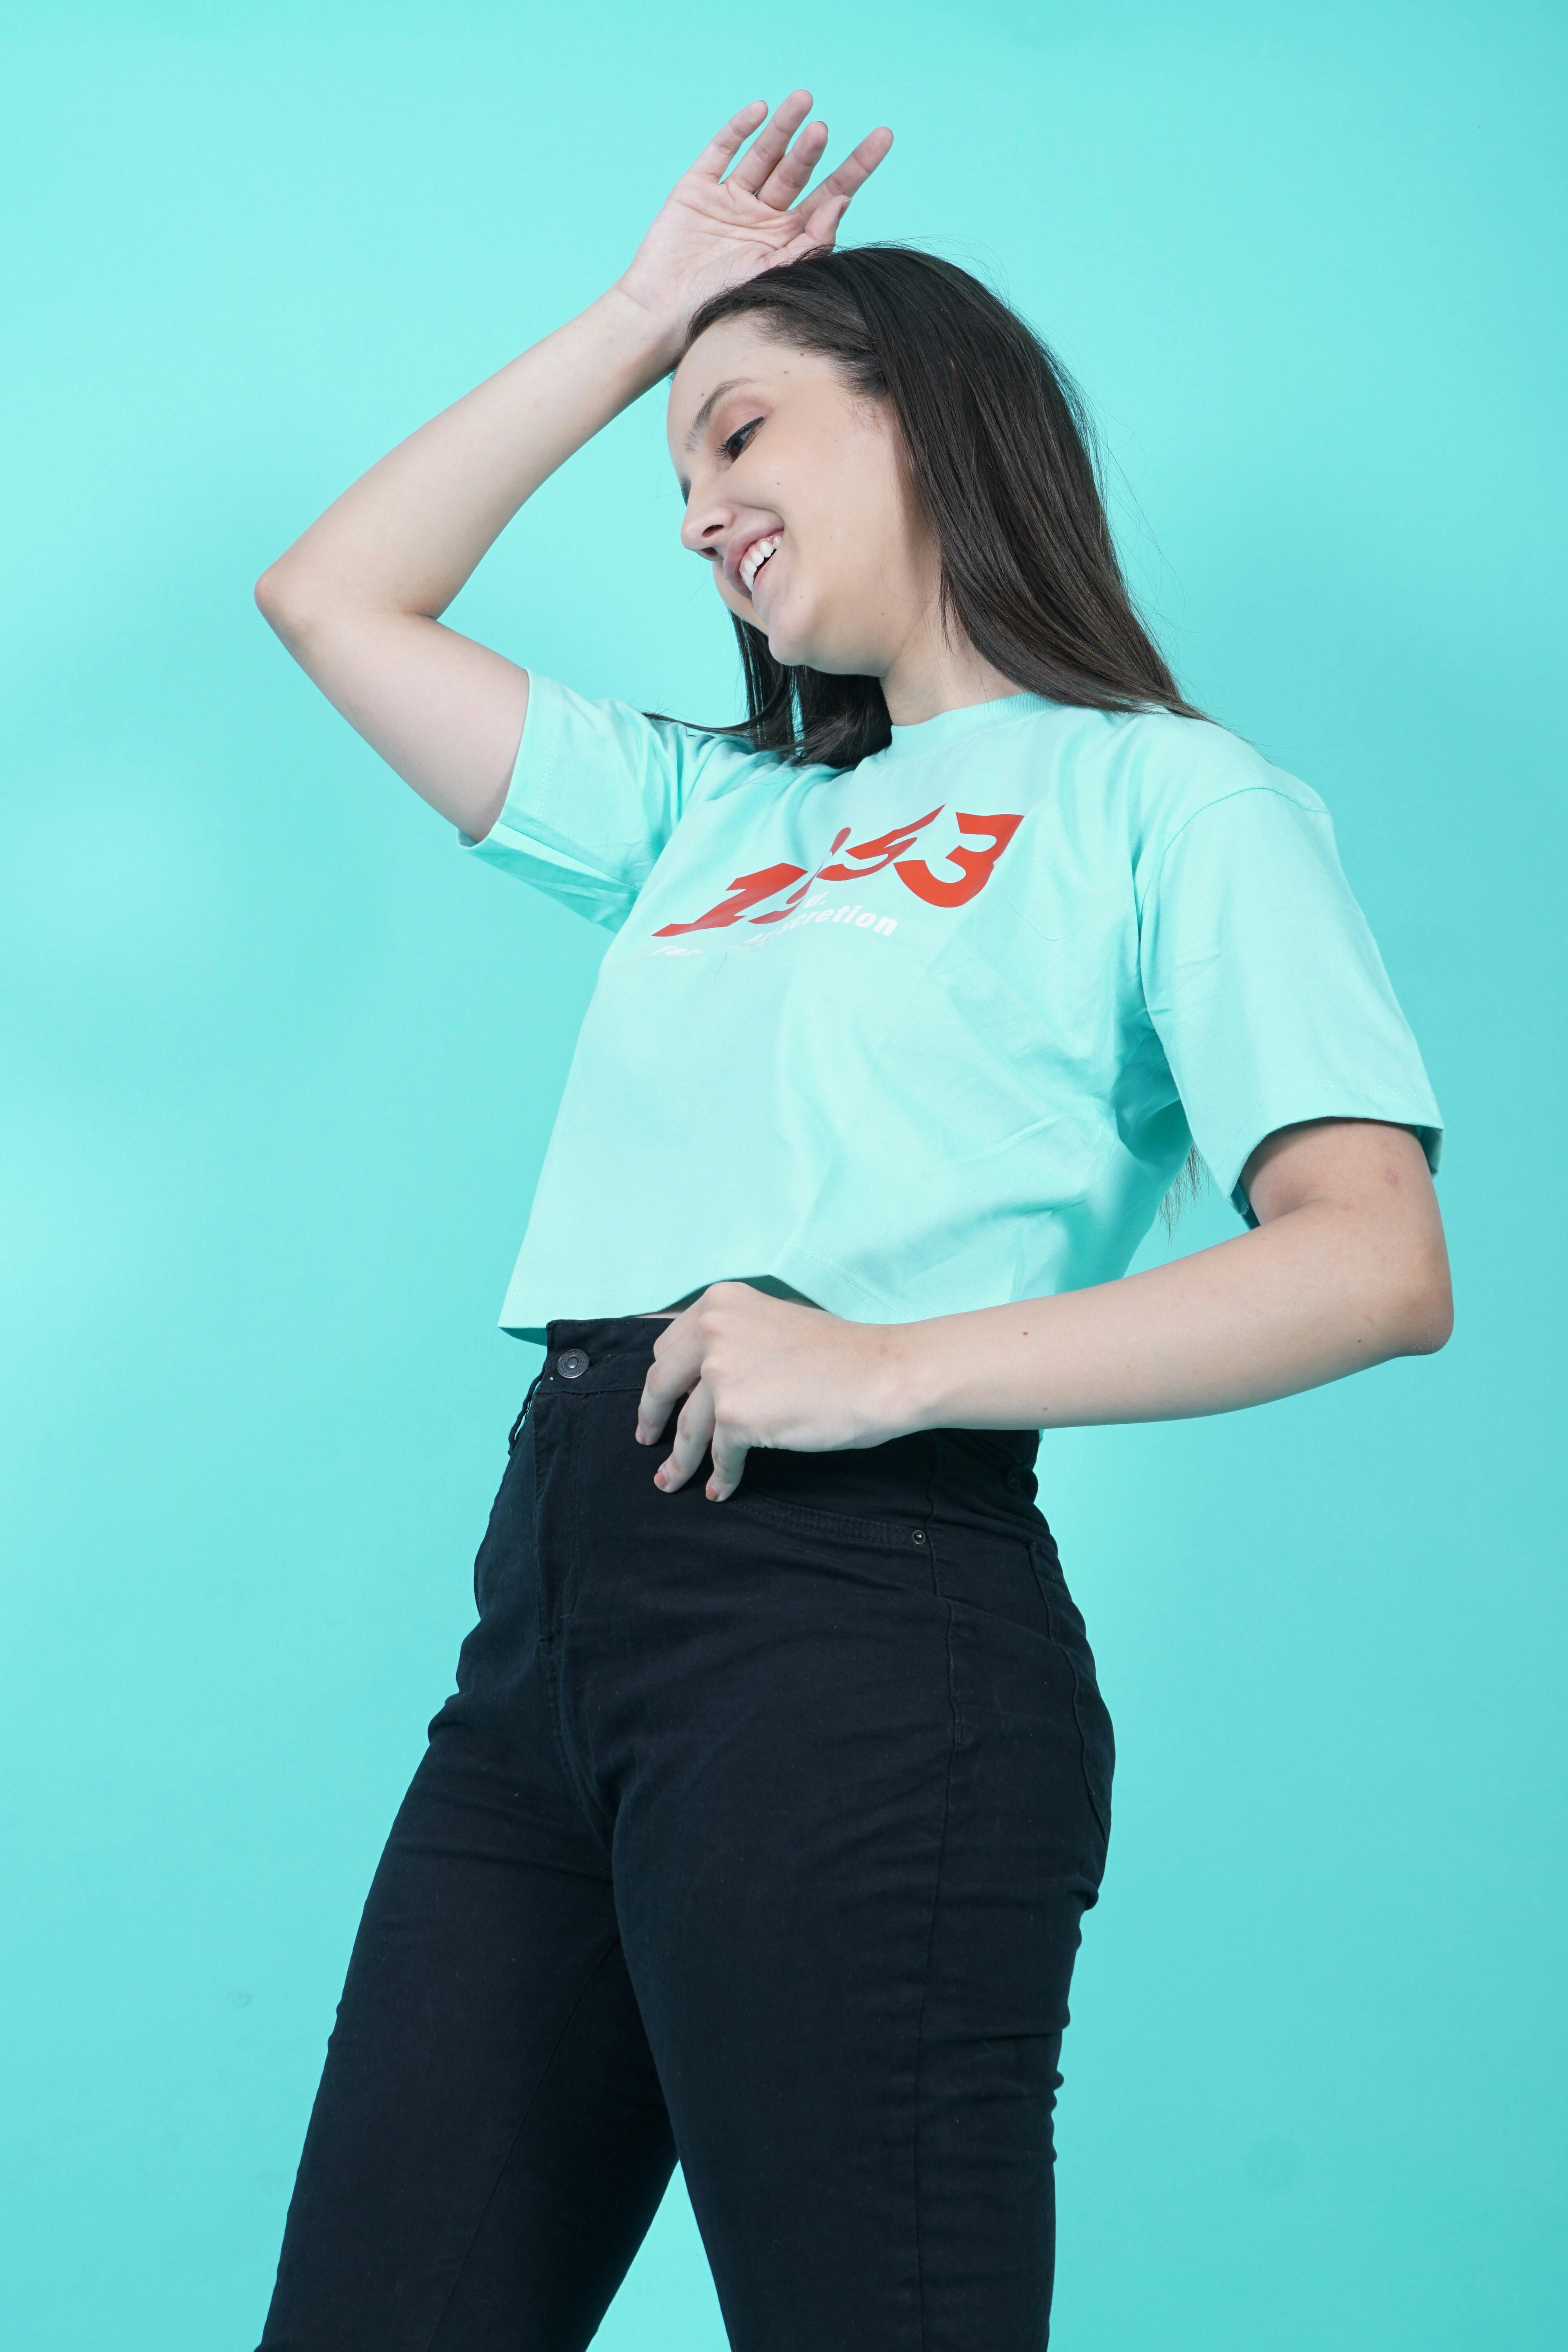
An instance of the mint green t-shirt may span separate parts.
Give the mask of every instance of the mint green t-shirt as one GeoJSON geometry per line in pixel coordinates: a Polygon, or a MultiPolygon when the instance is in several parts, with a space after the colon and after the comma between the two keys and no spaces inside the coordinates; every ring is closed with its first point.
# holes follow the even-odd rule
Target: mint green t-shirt
{"type": "Polygon", "coordinates": [[[591,699],[531,673],[527,717],[503,814],[470,853],[551,893],[614,932],[584,1023],[500,1323],[534,1339],[549,1320],[655,1311],[722,1277],[766,1277],[852,1320],[905,1321],[1077,1288],[1121,1275],[1193,1142],[1245,1218],[1241,1169],[1264,1137],[1290,1123],[1337,1115],[1411,1126],[1436,1168],[1441,1120],[1417,1048],[1339,863],[1329,815],[1315,793],[1219,727],[1160,712],[1106,715],[1022,693],[894,729],[891,746],[850,770],[793,766],[731,738],[591,699]]]}

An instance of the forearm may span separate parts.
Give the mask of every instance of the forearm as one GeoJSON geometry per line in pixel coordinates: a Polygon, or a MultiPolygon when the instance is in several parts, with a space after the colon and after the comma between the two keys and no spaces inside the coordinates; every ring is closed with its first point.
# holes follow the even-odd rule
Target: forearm
{"type": "Polygon", "coordinates": [[[760,123],[758,104],[730,118],[675,185],[619,280],[596,301],[408,437],[349,488],[263,574],[255,591],[259,609],[306,674],[373,748],[433,806],[471,838],[486,836],[504,805],[526,720],[530,687],[526,669],[442,625],[439,618],[533,489],[678,361],[687,321],[704,299],[767,268],[829,249],[846,205],[891,143],[889,131],[870,132],[798,213],[792,207],[826,140],[821,125],[789,144],[809,106],[809,93],[795,92],[728,179],[726,169],[760,123]]]}
{"type": "Polygon", "coordinates": [[[1185,1417],[1228,1411],[1292,1394],[1405,1353],[1425,1352],[1442,1345],[1448,1329],[1447,1277],[1440,1234],[1394,1238],[1350,1206],[1317,1201],[1210,1249],[1121,1280],[1058,1296],[887,1329],[887,1376],[894,1393],[889,1414],[900,1427],[1052,1427],[1185,1417]]]}
{"type": "Polygon", "coordinates": [[[751,1446],[816,1450],[872,1445],[926,1427],[1034,1428],[1185,1417],[1232,1410],[1308,1389],[1399,1354],[1434,1351],[1445,1343],[1453,1321],[1446,1245],[1423,1146],[1413,1130],[1382,1122],[1323,1119],[1274,1131],[1253,1152],[1241,1176],[1260,1226],[1215,1247],[1138,1276],[1070,1293],[908,1324],[863,1324],[767,1297],[742,1282],[717,1283],[663,1328],[638,1406],[637,1438],[654,1444],[682,1398],[671,1452],[656,1475],[667,1492],[685,1484],[710,1444],[710,1496],[721,1501],[736,1489],[751,1446]]]}
{"type": "Polygon", "coordinates": [[[589,307],[411,435],[346,490],[277,561],[258,586],[258,598],[269,615],[382,613],[436,618],[450,604],[489,548],[534,489],[605,424],[656,382],[675,358],[670,330],[614,287],[589,307]]]}

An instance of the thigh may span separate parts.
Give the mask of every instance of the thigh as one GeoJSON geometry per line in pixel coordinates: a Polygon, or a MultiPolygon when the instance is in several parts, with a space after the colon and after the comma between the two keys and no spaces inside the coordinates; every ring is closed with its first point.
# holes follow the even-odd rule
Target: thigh
{"type": "Polygon", "coordinates": [[[620,1772],[614,1859],[629,1965],[666,2091],[687,2180],[735,2352],[1031,2352],[1045,2342],[1051,2276],[1051,2110],[1079,1924],[1103,1867],[1104,1839],[1089,1797],[1072,1661],[1054,1636],[1028,1546],[911,1520],[872,1527],[824,1511],[731,1506],[687,1512],[688,1541],[663,1549],[645,1654],[658,1661],[636,1719],[655,1769],[620,1772]]]}
{"type": "Polygon", "coordinates": [[[622,1949],[607,1855],[563,1778],[546,1685],[537,1669],[525,1484],[510,1474],[479,1558],[480,1622],[465,1646],[458,1692],[438,1717],[374,1879],[355,1942],[289,2210],[263,2352],[569,2352],[589,2343],[658,2204],[676,2160],[669,2122],[622,1949]]]}
{"type": "Polygon", "coordinates": [[[938,1570],[948,1601],[955,1737],[920,2053],[920,2221],[924,2352],[954,2352],[983,2342],[990,2352],[1035,2352],[1047,2342],[1055,2252],[1053,2109],[1082,1913],[1096,1901],[1107,1853],[1111,1728],[1094,1678],[1092,1660],[1049,1546],[1016,1545],[966,1529],[938,1530],[938,1570]]]}

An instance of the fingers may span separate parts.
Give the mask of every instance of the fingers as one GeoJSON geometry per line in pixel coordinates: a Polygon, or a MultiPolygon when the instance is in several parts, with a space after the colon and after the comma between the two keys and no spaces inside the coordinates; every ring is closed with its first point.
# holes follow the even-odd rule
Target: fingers
{"type": "Polygon", "coordinates": [[[825,121],[809,122],[756,192],[760,200],[781,211],[787,211],[807,183],[827,143],[828,130],[825,121]]]}
{"type": "Polygon", "coordinates": [[[714,1414],[711,1392],[704,1381],[699,1381],[679,1415],[672,1451],[655,1475],[655,1483],[667,1492],[676,1491],[689,1480],[707,1452],[713,1434],[714,1414]]]}
{"type": "Polygon", "coordinates": [[[847,202],[863,184],[890,149],[894,136],[890,129],[883,125],[867,134],[813,194],[811,201],[813,209],[825,201],[842,197],[847,202]]]}
{"type": "Polygon", "coordinates": [[[747,1445],[731,1433],[716,1428],[711,1435],[712,1470],[705,1489],[707,1498],[716,1501],[727,1500],[741,1482],[749,1449],[747,1445]]]}
{"type": "Polygon", "coordinates": [[[699,1328],[690,1308],[667,1325],[655,1342],[653,1358],[638,1403],[636,1434],[638,1443],[651,1444],[658,1441],[679,1401],[696,1387],[701,1369],[701,1343],[699,1328]]]}
{"type": "Polygon", "coordinates": [[[731,173],[729,185],[756,194],[783,158],[792,138],[811,110],[811,92],[799,89],[789,95],[731,173]]]}
{"type": "Polygon", "coordinates": [[[817,205],[808,214],[802,215],[802,231],[779,256],[780,265],[786,265],[816,253],[831,249],[839,225],[848,206],[848,198],[840,198],[836,202],[817,205]]]}
{"type": "Polygon", "coordinates": [[[686,1484],[699,1467],[710,1448],[713,1465],[704,1490],[708,1500],[727,1500],[741,1482],[750,1447],[732,1433],[717,1429],[714,1402],[706,1381],[699,1381],[679,1415],[671,1453],[655,1475],[655,1482],[664,1492],[674,1492],[686,1484]]]}
{"type": "MultiPolygon", "coordinates": [[[[711,1449],[712,1468],[704,1491],[711,1501],[727,1500],[741,1482],[751,1442],[732,1425],[718,1428],[715,1387],[708,1373],[716,1338],[735,1337],[734,1325],[778,1312],[746,1285],[721,1283],[710,1286],[690,1306],[671,1319],[658,1336],[638,1403],[636,1436],[644,1444],[657,1444],[679,1399],[685,1398],[677,1418],[669,1453],[655,1473],[655,1484],[668,1494],[685,1486],[711,1449]]],[[[719,1383],[734,1400],[726,1376],[719,1383]]],[[[722,1365],[721,1349],[713,1360],[722,1365]]]]}
{"type": "Polygon", "coordinates": [[[766,100],[752,101],[730,119],[705,146],[691,167],[692,171],[716,179],[721,176],[731,159],[767,114],[766,100]]]}

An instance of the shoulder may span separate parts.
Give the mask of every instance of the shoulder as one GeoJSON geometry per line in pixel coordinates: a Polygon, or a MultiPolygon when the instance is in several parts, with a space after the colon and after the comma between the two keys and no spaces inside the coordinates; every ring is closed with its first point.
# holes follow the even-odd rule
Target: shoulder
{"type": "Polygon", "coordinates": [[[1106,722],[1101,752],[1111,793],[1126,828],[1127,848],[1141,893],[1152,886],[1173,845],[1201,817],[1205,833],[1279,824],[1288,830],[1331,833],[1328,810],[1315,790],[1232,731],[1215,722],[1154,710],[1131,714],[1095,714],[1106,722]]]}
{"type": "Polygon", "coordinates": [[[757,750],[744,733],[720,727],[709,728],[655,713],[631,712],[627,716],[649,729],[705,796],[711,796],[776,777],[788,767],[781,753],[757,750]]]}
{"type": "Polygon", "coordinates": [[[1277,765],[1245,740],[1215,722],[1180,716],[1160,708],[1129,712],[1043,702],[971,741],[983,757],[1008,759],[1076,801],[1085,812],[1090,805],[1124,823],[1136,851],[1165,846],[1175,832],[1200,811],[1243,792],[1271,791],[1313,814],[1326,814],[1322,802],[1304,782],[1277,765]]]}
{"type": "Polygon", "coordinates": [[[1129,810],[1142,837],[1163,847],[1175,832],[1201,812],[1241,793],[1269,792],[1314,814],[1326,814],[1323,802],[1303,781],[1273,762],[1249,742],[1219,724],[1160,710],[1116,717],[1115,722],[1128,774],[1129,810]]]}

